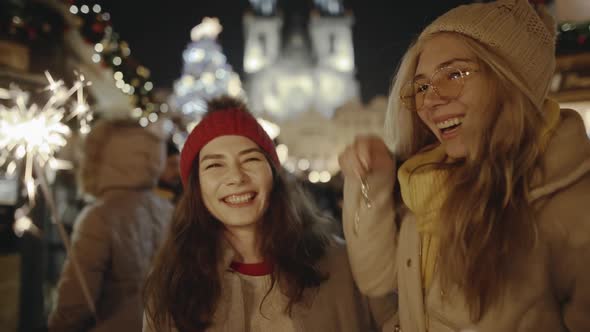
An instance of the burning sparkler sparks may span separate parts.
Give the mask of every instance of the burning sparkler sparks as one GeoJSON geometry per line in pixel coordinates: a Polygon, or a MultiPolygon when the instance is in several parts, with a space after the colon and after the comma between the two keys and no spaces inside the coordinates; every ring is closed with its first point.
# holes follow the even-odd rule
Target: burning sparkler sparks
{"type": "Polygon", "coordinates": [[[5,167],[6,174],[10,176],[24,163],[24,182],[30,205],[34,201],[36,189],[35,173],[32,165],[37,162],[42,168],[56,164],[54,157],[55,153],[67,143],[67,137],[71,134],[71,130],[64,122],[76,117],[80,122],[81,131],[87,130],[89,120],[92,116],[83,94],[83,88],[89,85],[83,75],[76,73],[76,81],[70,89],[66,88],[63,80],[55,80],[50,73],[44,72],[49,84],[44,90],[52,93],[45,105],[41,107],[34,103],[29,105],[29,93],[23,91],[13,83],[8,90],[0,88],[0,99],[5,99],[6,103],[0,104],[0,167],[5,167]],[[73,94],[77,94],[77,99],[70,110],[66,109],[66,103],[73,94]]]}
{"type": "Polygon", "coordinates": [[[53,197],[50,190],[45,174],[46,169],[55,167],[61,164],[54,157],[55,153],[66,144],[72,130],[64,123],[75,118],[79,121],[81,133],[89,131],[88,122],[93,118],[83,94],[83,88],[91,84],[80,74],[76,73],[76,80],[71,88],[66,88],[63,80],[54,80],[50,73],[44,72],[49,84],[44,90],[51,93],[45,105],[41,109],[36,103],[28,104],[29,93],[23,91],[15,85],[11,85],[9,89],[0,89],[0,98],[7,101],[0,104],[0,167],[6,166],[5,172],[8,176],[16,172],[19,167],[24,166],[24,172],[23,179],[29,201],[15,211],[15,222],[13,228],[16,235],[21,236],[26,232],[36,235],[41,233],[28,215],[35,204],[35,195],[38,184],[49,208],[53,224],[57,227],[68,255],[72,261],[90,311],[96,315],[96,311],[87,285],[75,257],[70,256],[70,246],[67,234],[59,218],[53,197]],[[76,93],[76,101],[72,103],[71,108],[66,105],[68,100],[76,93]]]}

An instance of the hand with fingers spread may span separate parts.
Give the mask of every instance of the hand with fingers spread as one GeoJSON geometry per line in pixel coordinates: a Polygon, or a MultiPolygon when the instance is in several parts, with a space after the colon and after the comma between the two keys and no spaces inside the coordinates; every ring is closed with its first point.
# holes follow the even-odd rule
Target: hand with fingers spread
{"type": "Polygon", "coordinates": [[[339,156],[339,163],[343,174],[345,178],[357,178],[363,180],[370,174],[391,174],[395,172],[395,164],[388,148],[382,139],[377,136],[358,136],[352,144],[348,146],[339,156]]]}

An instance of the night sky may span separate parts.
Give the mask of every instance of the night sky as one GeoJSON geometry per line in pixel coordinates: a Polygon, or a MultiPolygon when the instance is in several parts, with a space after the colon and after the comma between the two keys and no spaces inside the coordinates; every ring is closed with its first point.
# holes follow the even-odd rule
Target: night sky
{"type": "MultiPolygon", "coordinates": [[[[238,73],[243,74],[242,65],[244,42],[242,26],[242,14],[250,8],[248,0],[181,0],[137,1],[105,0],[101,2],[104,10],[110,12],[114,30],[119,33],[122,39],[128,41],[134,57],[151,70],[153,83],[159,88],[171,88],[174,81],[181,75],[182,61],[182,52],[190,41],[190,30],[206,16],[217,16],[224,28],[218,39],[221,44],[230,64],[238,73]]],[[[467,0],[426,0],[414,1],[376,0],[349,0],[344,2],[345,7],[354,14],[353,37],[357,78],[360,82],[362,98],[366,101],[379,94],[386,95],[390,82],[400,58],[410,42],[426,24],[449,9],[463,3],[472,2],[467,0]]],[[[300,13],[306,19],[314,0],[279,0],[279,8],[283,8],[283,13],[300,13]]]]}

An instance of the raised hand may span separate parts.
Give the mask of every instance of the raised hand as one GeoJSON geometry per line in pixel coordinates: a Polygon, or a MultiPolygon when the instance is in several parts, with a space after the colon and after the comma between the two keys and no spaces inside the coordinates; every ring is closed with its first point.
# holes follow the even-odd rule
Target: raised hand
{"type": "Polygon", "coordinates": [[[339,161],[340,167],[345,178],[350,178],[365,179],[368,175],[373,174],[386,173],[390,174],[395,172],[395,163],[389,150],[383,140],[377,136],[357,136],[352,144],[346,147],[344,151],[339,156],[339,161]]]}

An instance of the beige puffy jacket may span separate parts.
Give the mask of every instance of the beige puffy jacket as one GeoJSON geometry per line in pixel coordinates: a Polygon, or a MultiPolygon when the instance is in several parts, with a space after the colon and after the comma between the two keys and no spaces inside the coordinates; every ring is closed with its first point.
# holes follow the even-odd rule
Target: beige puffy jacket
{"type": "Polygon", "coordinates": [[[538,212],[538,241],[536,247],[521,264],[523,273],[516,279],[509,281],[507,295],[501,303],[490,308],[479,322],[471,322],[462,295],[455,289],[441,290],[436,274],[429,290],[424,294],[421,282],[419,249],[421,245],[414,216],[408,212],[399,222],[400,228],[396,227],[393,199],[394,176],[368,179],[374,203],[370,210],[360,205],[360,186],[357,181],[346,180],[344,190],[344,224],[353,274],[362,292],[369,295],[381,295],[397,291],[399,298],[399,325],[404,332],[440,332],[463,331],[492,332],[504,331],[535,332],[590,332],[590,212],[590,144],[581,118],[575,111],[562,110],[560,123],[547,148],[543,162],[546,171],[542,180],[534,186],[531,194],[538,212]],[[353,231],[353,217],[360,208],[360,226],[357,235],[353,231]]]}
{"type": "Polygon", "coordinates": [[[143,128],[103,123],[95,127],[86,142],[82,172],[82,182],[85,191],[94,195],[97,200],[82,211],[75,224],[72,236],[72,254],[80,265],[97,311],[98,321],[94,322],[93,317],[86,303],[71,260],[66,260],[58,286],[57,302],[49,318],[49,331],[140,331],[142,323],[141,287],[153,256],[161,240],[172,211],[170,203],[156,195],[153,190],[164,163],[164,144],[160,138],[143,128]]]}

